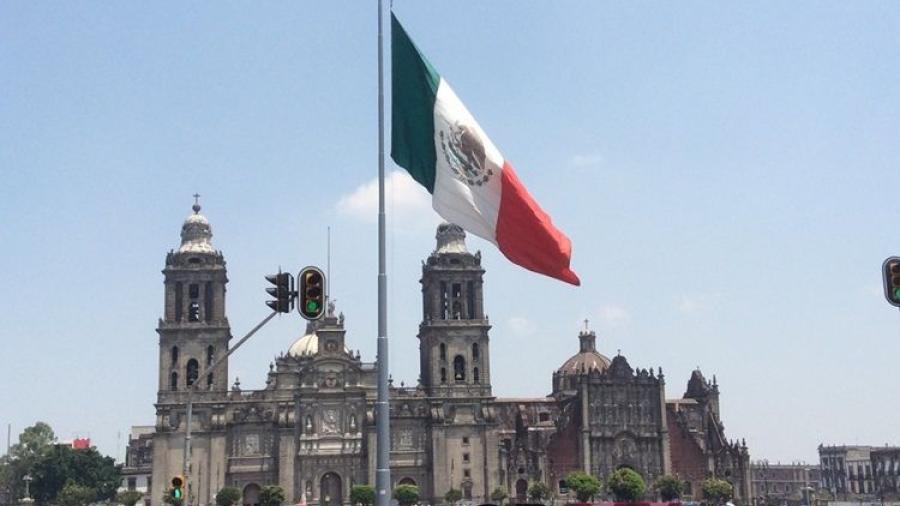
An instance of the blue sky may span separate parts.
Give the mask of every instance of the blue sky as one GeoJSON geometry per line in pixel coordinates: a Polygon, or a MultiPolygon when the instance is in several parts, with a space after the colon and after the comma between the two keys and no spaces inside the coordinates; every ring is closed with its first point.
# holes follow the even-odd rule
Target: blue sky
{"type": "MultiPolygon", "coordinates": [[[[747,439],[753,458],[815,461],[818,443],[898,444],[896,367],[900,346],[900,314],[882,299],[880,269],[883,258],[900,252],[896,199],[900,181],[900,69],[898,63],[900,5],[890,2],[541,2],[397,2],[393,8],[419,46],[448,81],[574,245],[573,265],[584,285],[576,289],[510,265],[490,244],[470,237],[469,246],[484,253],[494,392],[500,396],[539,396],[550,392],[552,371],[577,349],[577,331],[588,317],[604,354],[623,353],[635,367],[663,367],[669,397],[680,397],[693,367],[719,379],[726,433],[747,439]]],[[[266,315],[263,274],[326,261],[326,226],[333,228],[332,293],[347,318],[349,345],[371,361],[375,353],[376,240],[374,186],[377,157],[375,4],[350,0],[312,3],[0,3],[0,358],[0,424],[12,423],[14,435],[37,419],[51,423],[62,439],[88,434],[103,451],[119,456],[130,425],[153,423],[157,368],[156,322],[162,311],[162,267],[197,191],[229,267],[228,314],[236,337],[266,315]]],[[[392,371],[395,381],[416,382],[420,264],[433,248],[436,218],[423,191],[400,174],[391,176],[388,264],[392,371]]],[[[272,322],[232,358],[231,369],[245,388],[262,388],[269,361],[300,335],[305,324],[294,314],[272,322]]]]}

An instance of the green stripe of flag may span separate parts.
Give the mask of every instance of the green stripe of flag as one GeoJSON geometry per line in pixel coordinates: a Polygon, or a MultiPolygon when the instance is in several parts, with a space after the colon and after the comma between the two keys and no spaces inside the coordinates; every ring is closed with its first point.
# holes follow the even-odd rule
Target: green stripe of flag
{"type": "Polygon", "coordinates": [[[392,135],[391,158],[408,171],[414,179],[424,186],[430,193],[434,192],[436,158],[434,139],[434,109],[435,99],[440,81],[440,76],[420,52],[392,13],[391,47],[392,51],[392,135]]]}

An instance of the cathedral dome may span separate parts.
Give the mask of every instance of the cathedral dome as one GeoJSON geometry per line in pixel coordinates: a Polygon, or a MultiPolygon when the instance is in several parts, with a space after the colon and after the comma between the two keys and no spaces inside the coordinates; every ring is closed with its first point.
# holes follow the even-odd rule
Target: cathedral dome
{"type": "Polygon", "coordinates": [[[576,374],[593,370],[605,371],[610,365],[610,359],[596,351],[596,335],[594,331],[585,330],[579,333],[580,348],[579,352],[568,359],[557,371],[562,374],[576,374]]]}
{"type": "Polygon", "coordinates": [[[300,357],[311,356],[316,354],[318,350],[318,336],[313,332],[302,336],[295,342],[291,345],[288,351],[288,354],[293,356],[300,357]]]}
{"type": "Polygon", "coordinates": [[[211,243],[212,232],[208,219],[200,213],[201,207],[197,201],[192,207],[193,212],[185,221],[182,227],[181,234],[181,245],[178,250],[179,253],[216,253],[211,243]]]}
{"type": "Polygon", "coordinates": [[[436,237],[437,243],[436,254],[447,253],[459,253],[463,254],[468,253],[465,242],[466,234],[462,227],[451,223],[443,222],[437,228],[436,237]]]}
{"type": "MultiPolygon", "coordinates": [[[[289,347],[288,354],[297,357],[310,357],[316,355],[319,349],[319,338],[315,331],[308,328],[306,334],[302,336],[289,347]]],[[[344,349],[345,353],[350,354],[350,350],[345,347],[344,349]]]]}

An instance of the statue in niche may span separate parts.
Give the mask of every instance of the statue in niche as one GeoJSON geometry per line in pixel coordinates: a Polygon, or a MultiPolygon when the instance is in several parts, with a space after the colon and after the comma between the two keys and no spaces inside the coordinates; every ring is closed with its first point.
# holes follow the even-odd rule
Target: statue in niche
{"type": "Polygon", "coordinates": [[[310,434],[314,433],[312,418],[310,415],[307,415],[305,421],[305,431],[310,434]]]}
{"type": "Polygon", "coordinates": [[[335,409],[327,409],[323,411],[323,424],[322,428],[324,434],[335,434],[339,433],[339,428],[338,411],[335,409]]]}
{"type": "Polygon", "coordinates": [[[356,414],[351,414],[349,423],[349,427],[351,432],[356,432],[357,426],[356,414]]]}

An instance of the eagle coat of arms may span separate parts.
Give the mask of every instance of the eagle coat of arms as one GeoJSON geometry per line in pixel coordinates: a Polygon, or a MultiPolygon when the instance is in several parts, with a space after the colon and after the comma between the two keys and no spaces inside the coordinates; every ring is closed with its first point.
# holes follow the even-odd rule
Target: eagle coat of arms
{"type": "Polygon", "coordinates": [[[485,149],[480,136],[473,127],[457,122],[448,126],[448,131],[440,131],[441,146],[444,157],[456,178],[470,186],[480,186],[487,183],[494,173],[492,168],[487,165],[485,149]]]}

